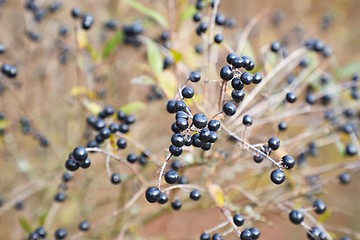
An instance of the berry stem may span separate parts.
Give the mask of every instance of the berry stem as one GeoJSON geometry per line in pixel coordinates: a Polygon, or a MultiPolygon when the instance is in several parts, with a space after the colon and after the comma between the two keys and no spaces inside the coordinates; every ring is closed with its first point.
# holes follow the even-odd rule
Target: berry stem
{"type": "Polygon", "coordinates": [[[173,155],[170,153],[165,160],[165,161],[162,166],[160,170],[158,181],[158,187],[161,191],[162,190],[161,187],[161,180],[165,169],[167,164],[171,157],[173,155]]]}

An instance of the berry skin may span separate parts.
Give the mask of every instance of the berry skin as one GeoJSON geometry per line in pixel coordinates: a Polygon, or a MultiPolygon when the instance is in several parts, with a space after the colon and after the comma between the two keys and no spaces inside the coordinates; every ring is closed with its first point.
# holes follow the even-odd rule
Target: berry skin
{"type": "Polygon", "coordinates": [[[214,131],[210,131],[210,136],[208,140],[208,142],[212,143],[216,142],[218,138],[218,134],[214,131]]]}
{"type": "Polygon", "coordinates": [[[46,238],[47,232],[45,228],[43,227],[38,227],[34,232],[41,238],[46,238]]]}
{"type": "Polygon", "coordinates": [[[14,65],[6,64],[2,64],[1,68],[1,72],[6,76],[10,78],[15,78],[17,75],[17,69],[14,65]]]}
{"type": "Polygon", "coordinates": [[[199,134],[199,139],[204,142],[208,141],[210,138],[210,130],[204,128],[204,129],[201,130],[199,134]]]}
{"type": "Polygon", "coordinates": [[[94,17],[90,14],[84,14],[82,17],[82,21],[81,25],[84,30],[89,30],[94,23],[94,17]]]}
{"type": "Polygon", "coordinates": [[[171,126],[171,130],[175,133],[180,133],[181,131],[177,126],[175,121],[171,126]]]}
{"type": "Polygon", "coordinates": [[[295,103],[297,99],[297,95],[296,97],[295,93],[291,92],[288,92],[286,95],[286,101],[290,103],[295,103]]]}
{"type": "Polygon", "coordinates": [[[244,116],[242,121],[244,125],[248,127],[252,125],[253,124],[253,120],[251,116],[247,114],[245,115],[244,116]]]}
{"type": "Polygon", "coordinates": [[[161,193],[159,199],[158,198],[157,203],[162,204],[164,204],[168,202],[168,197],[165,193],[161,193]]]}
{"type": "MultiPolygon", "coordinates": [[[[208,123],[208,119],[205,114],[200,113],[196,113],[193,117],[193,122],[194,126],[200,129],[206,127],[206,126],[208,123]]],[[[211,121],[213,121],[212,119],[211,121]]],[[[210,122],[209,123],[210,125],[210,122]]]]}
{"type": "Polygon", "coordinates": [[[292,169],[295,165],[295,160],[292,156],[288,155],[286,155],[282,157],[282,164],[284,168],[290,170],[288,169],[292,169]]]}
{"type": "Polygon", "coordinates": [[[239,57],[234,53],[231,53],[227,55],[226,60],[228,64],[232,64],[232,62],[235,58],[239,57]]]}
{"type": "Polygon", "coordinates": [[[181,176],[178,181],[178,184],[188,184],[189,183],[189,179],[185,176],[181,176]]]}
{"type": "Polygon", "coordinates": [[[66,238],[68,233],[67,234],[67,230],[65,229],[59,228],[61,229],[57,229],[54,234],[54,236],[56,240],[61,240],[66,238]]]}
{"type": "Polygon", "coordinates": [[[105,22],[104,26],[107,30],[111,30],[113,31],[118,29],[119,25],[118,21],[114,20],[109,20],[105,22]]]}
{"type": "Polygon", "coordinates": [[[223,236],[219,233],[215,233],[212,238],[212,240],[223,240],[223,236]]]}
{"type": "Polygon", "coordinates": [[[180,134],[178,133],[174,133],[176,134],[173,134],[171,138],[171,142],[174,146],[179,147],[185,146],[184,145],[185,141],[184,137],[180,134]]]}
{"type": "Polygon", "coordinates": [[[292,223],[297,225],[301,224],[304,220],[304,214],[300,211],[296,210],[292,210],[289,214],[289,218],[292,223]]]}
{"type": "Polygon", "coordinates": [[[62,180],[65,184],[66,183],[72,180],[73,176],[70,172],[64,172],[64,174],[62,176],[62,180]]]}
{"type": "Polygon", "coordinates": [[[215,23],[220,26],[224,25],[226,20],[225,16],[221,13],[217,13],[215,19],[215,23]]]}
{"type": "Polygon", "coordinates": [[[278,125],[279,132],[280,131],[286,131],[288,127],[288,124],[285,122],[280,122],[278,125]]]}
{"type": "Polygon", "coordinates": [[[210,120],[208,124],[208,127],[210,131],[218,131],[220,127],[221,126],[220,121],[216,120],[212,119],[214,120],[210,120]]]}
{"type": "Polygon", "coordinates": [[[138,156],[136,154],[132,153],[131,153],[127,155],[127,161],[131,163],[134,163],[138,160],[138,156]]]}
{"type": "Polygon", "coordinates": [[[193,97],[194,95],[194,90],[190,87],[184,87],[182,90],[182,95],[184,98],[188,98],[189,99],[193,97]]]}
{"type": "Polygon", "coordinates": [[[192,71],[189,76],[189,79],[190,81],[195,83],[196,82],[200,81],[201,77],[201,76],[200,72],[196,71],[192,71]]]}
{"type": "Polygon", "coordinates": [[[353,156],[357,154],[357,149],[355,145],[351,143],[347,144],[346,147],[345,152],[347,156],[353,156]]]}
{"type": "Polygon", "coordinates": [[[317,214],[323,214],[326,210],[327,208],[325,202],[322,200],[315,200],[313,204],[314,210],[317,214]]]}
{"type": "Polygon", "coordinates": [[[204,146],[201,146],[201,149],[205,151],[207,151],[211,149],[211,143],[210,142],[206,142],[202,145],[204,146]]]}
{"type": "Polygon", "coordinates": [[[67,197],[66,193],[62,192],[59,192],[55,195],[54,200],[55,201],[60,203],[65,201],[67,197]]]}
{"type": "Polygon", "coordinates": [[[216,34],[214,37],[214,42],[218,44],[219,44],[224,40],[224,36],[221,34],[216,34]]]}
{"type": "Polygon", "coordinates": [[[244,62],[242,58],[237,56],[232,60],[231,65],[235,68],[239,68],[243,67],[244,62]]]}
{"type": "Polygon", "coordinates": [[[80,222],[78,226],[79,230],[82,231],[88,231],[90,229],[90,225],[89,221],[85,220],[81,222],[80,222]]]}
{"type": "Polygon", "coordinates": [[[253,70],[255,68],[255,64],[251,58],[247,56],[242,56],[244,63],[244,68],[249,71],[253,70]]]}
{"type": "Polygon", "coordinates": [[[228,116],[233,116],[236,112],[236,108],[235,104],[231,102],[228,102],[223,105],[223,109],[224,113],[228,116]]]}
{"type": "Polygon", "coordinates": [[[278,53],[281,49],[281,43],[279,41],[275,41],[271,44],[270,49],[271,51],[275,53],[278,53]]]}
{"type": "Polygon", "coordinates": [[[169,100],[167,103],[166,108],[167,112],[173,114],[171,113],[176,113],[177,111],[175,105],[177,101],[175,100],[169,100]]]}
{"type": "Polygon", "coordinates": [[[109,131],[110,129],[111,133],[114,133],[118,131],[119,129],[119,125],[116,123],[111,123],[109,126],[109,131]]]}
{"type": "Polygon", "coordinates": [[[111,183],[115,185],[120,184],[121,182],[121,177],[119,173],[113,173],[110,178],[111,183]]]}
{"type": "Polygon", "coordinates": [[[257,163],[261,163],[262,162],[264,158],[263,155],[259,154],[260,155],[255,155],[253,156],[253,160],[257,163]]]}
{"type": "Polygon", "coordinates": [[[188,123],[187,119],[181,118],[177,119],[176,120],[176,127],[181,131],[182,131],[188,128],[188,123]]]}
{"type": "Polygon", "coordinates": [[[211,238],[210,234],[206,233],[203,233],[202,235],[201,233],[200,240],[210,240],[211,238]]]}
{"type": "Polygon", "coordinates": [[[81,12],[80,8],[75,7],[75,9],[74,7],[71,11],[71,16],[74,18],[79,18],[81,16],[81,12]]]}
{"type": "Polygon", "coordinates": [[[91,165],[91,161],[88,157],[85,161],[79,163],[79,166],[84,169],[86,169],[90,167],[91,165]]]}
{"type": "Polygon", "coordinates": [[[177,211],[181,209],[182,205],[182,202],[179,200],[174,200],[171,204],[171,206],[173,209],[177,211]]]}
{"type": "Polygon", "coordinates": [[[348,173],[343,173],[339,175],[339,180],[341,184],[345,185],[350,183],[351,181],[351,175],[348,173]]]}
{"type": "Polygon", "coordinates": [[[187,113],[183,111],[178,111],[175,116],[176,119],[182,118],[188,120],[189,117],[187,113]]]}
{"type": "Polygon", "coordinates": [[[73,159],[68,159],[68,161],[67,159],[65,163],[65,167],[68,171],[72,171],[72,172],[77,170],[80,166],[79,166],[78,162],[73,159]]]}
{"type": "Polygon", "coordinates": [[[268,142],[269,147],[273,150],[277,150],[280,146],[280,141],[277,137],[273,137],[269,139],[268,142]]]}
{"type": "Polygon", "coordinates": [[[233,90],[231,94],[232,99],[236,102],[240,102],[243,101],[243,100],[245,96],[245,91],[241,90],[233,90]]]}
{"type": "Polygon", "coordinates": [[[108,129],[110,128],[102,128],[99,132],[100,137],[104,139],[108,139],[110,137],[111,133],[112,132],[108,129]]]}
{"type": "Polygon", "coordinates": [[[165,181],[169,184],[174,184],[178,181],[179,177],[179,175],[177,171],[173,170],[168,170],[170,171],[166,172],[165,177],[165,181]]]}
{"type": "Polygon", "coordinates": [[[124,120],[126,124],[130,125],[136,122],[136,120],[135,116],[131,115],[127,115],[125,118],[125,120],[124,120]]]}
{"type": "Polygon", "coordinates": [[[192,141],[192,145],[195,147],[201,148],[204,144],[204,142],[199,138],[200,134],[199,133],[195,133],[197,134],[192,135],[191,139],[192,141]]]}
{"type": "Polygon", "coordinates": [[[240,235],[240,239],[243,240],[252,240],[252,234],[250,230],[248,229],[246,229],[242,231],[240,235]]]}
{"type": "Polygon", "coordinates": [[[244,85],[250,85],[253,81],[253,76],[252,74],[248,72],[243,72],[240,78],[240,79],[244,85]]]}
{"type": "Polygon", "coordinates": [[[276,169],[271,172],[270,178],[272,182],[278,185],[283,183],[285,180],[285,174],[282,170],[278,169],[276,169]]]}
{"type": "Polygon", "coordinates": [[[117,147],[120,149],[125,149],[127,147],[127,143],[126,139],[122,138],[119,138],[116,143],[117,147]]]}
{"type": "Polygon", "coordinates": [[[169,148],[170,153],[175,156],[180,156],[182,154],[183,150],[181,147],[177,147],[173,145],[172,144],[169,148]]]}
{"type": "Polygon", "coordinates": [[[87,152],[85,148],[81,146],[78,146],[80,147],[76,147],[73,151],[72,154],[75,160],[80,161],[78,162],[82,162],[86,160],[88,156],[87,152]]]}
{"type": "Polygon", "coordinates": [[[220,71],[220,75],[221,79],[225,80],[226,81],[230,81],[233,77],[234,76],[233,71],[231,67],[232,66],[226,65],[222,67],[220,71]]]}
{"type": "Polygon", "coordinates": [[[181,101],[177,101],[175,104],[175,109],[178,111],[184,111],[186,108],[186,106],[185,102],[181,101]]]}
{"type": "Polygon", "coordinates": [[[194,190],[190,192],[190,199],[195,200],[193,201],[197,201],[201,198],[201,194],[200,191],[196,190],[194,190]]]}
{"type": "Polygon", "coordinates": [[[255,84],[259,84],[262,80],[262,75],[259,73],[257,72],[253,74],[253,83],[255,84]]]}
{"type": "Polygon", "coordinates": [[[192,16],[194,22],[198,22],[201,21],[201,17],[202,18],[200,13],[198,12],[194,14],[193,17],[192,16]]]}
{"type": "Polygon", "coordinates": [[[232,78],[231,85],[234,89],[235,90],[242,90],[244,87],[244,85],[240,78],[234,78],[233,80],[232,78]]]}
{"type": "Polygon", "coordinates": [[[154,203],[158,201],[160,197],[161,191],[156,187],[149,187],[146,191],[145,195],[146,199],[149,203],[154,203]]]}
{"type": "Polygon", "coordinates": [[[252,239],[255,240],[259,238],[261,234],[260,230],[257,228],[253,227],[248,229],[251,231],[252,235],[252,239]]]}
{"type": "Polygon", "coordinates": [[[241,214],[237,214],[233,216],[233,221],[236,226],[240,227],[244,224],[245,220],[243,216],[241,214]]]}

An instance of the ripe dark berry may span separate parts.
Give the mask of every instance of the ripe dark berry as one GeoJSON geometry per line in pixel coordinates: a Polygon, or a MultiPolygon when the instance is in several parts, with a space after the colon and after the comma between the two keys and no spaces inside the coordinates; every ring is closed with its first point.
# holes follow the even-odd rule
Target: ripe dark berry
{"type": "Polygon", "coordinates": [[[171,168],[176,171],[178,171],[182,166],[181,162],[178,160],[174,160],[171,165],[171,168]]]}
{"type": "Polygon", "coordinates": [[[262,75],[259,73],[257,72],[253,74],[253,83],[255,84],[259,84],[262,80],[262,75]]]}
{"type": "Polygon", "coordinates": [[[175,133],[180,133],[181,131],[177,126],[175,121],[171,126],[171,130],[175,133]]]}
{"type": "Polygon", "coordinates": [[[182,118],[188,120],[189,117],[187,113],[183,111],[178,111],[175,116],[175,120],[176,119],[182,118]]]}
{"type": "Polygon", "coordinates": [[[345,185],[350,183],[351,181],[351,175],[348,173],[343,173],[339,175],[339,177],[340,183],[345,185]]]}
{"type": "Polygon", "coordinates": [[[250,230],[248,229],[246,229],[242,231],[240,235],[240,239],[243,240],[252,240],[252,234],[250,230]]]}
{"type": "Polygon", "coordinates": [[[240,214],[235,214],[233,217],[233,221],[236,226],[240,227],[244,224],[245,220],[243,216],[240,214]]]}
{"type": "Polygon", "coordinates": [[[113,107],[109,106],[105,106],[101,112],[100,111],[100,115],[104,118],[109,117],[113,115],[115,111],[113,107]]]}
{"type": "Polygon", "coordinates": [[[254,69],[255,68],[255,64],[251,58],[247,56],[242,56],[244,62],[244,66],[243,66],[246,70],[250,71],[254,69]]]}
{"type": "Polygon", "coordinates": [[[308,237],[308,239],[313,240],[326,240],[326,238],[324,235],[324,233],[319,229],[321,228],[319,228],[315,226],[316,227],[312,227],[309,231],[307,235],[308,237]],[[325,237],[325,238],[321,238],[321,237],[325,237]]]}
{"type": "Polygon", "coordinates": [[[207,123],[208,123],[208,119],[205,114],[200,113],[198,113],[193,116],[193,122],[194,126],[200,129],[206,127],[207,123]]]}
{"type": "Polygon", "coordinates": [[[111,133],[112,132],[108,129],[110,128],[105,128],[107,127],[103,128],[99,131],[99,133],[100,137],[104,139],[108,139],[110,137],[111,133]]]}
{"type": "Polygon", "coordinates": [[[285,169],[292,169],[295,165],[295,160],[292,156],[288,155],[286,155],[282,157],[282,164],[285,169]]]}
{"type": "Polygon", "coordinates": [[[111,183],[115,185],[120,184],[121,182],[121,177],[119,173],[113,173],[110,178],[111,183]]]}
{"type": "Polygon", "coordinates": [[[212,240],[223,240],[223,236],[219,233],[215,233],[212,238],[212,240]]]}
{"type": "Polygon", "coordinates": [[[64,202],[66,200],[67,196],[67,194],[63,192],[59,192],[55,195],[54,200],[54,201],[59,202],[64,202]]]}
{"type": "Polygon", "coordinates": [[[244,85],[240,79],[241,78],[234,78],[233,80],[232,78],[231,85],[234,89],[235,90],[242,90],[244,87],[244,85]]]}
{"type": "Polygon", "coordinates": [[[292,223],[297,225],[300,224],[304,221],[304,214],[300,211],[296,210],[292,210],[289,214],[289,218],[292,223]]]}
{"type": "Polygon", "coordinates": [[[201,233],[200,240],[210,240],[211,238],[210,234],[206,233],[203,233],[202,235],[201,233]]]}
{"type": "Polygon", "coordinates": [[[214,42],[218,44],[219,44],[224,40],[224,36],[221,34],[216,34],[214,37],[214,42]]]}
{"type": "Polygon", "coordinates": [[[273,183],[278,184],[278,185],[283,183],[285,180],[285,173],[283,171],[279,169],[276,169],[271,172],[270,178],[273,183]]]}
{"type": "Polygon", "coordinates": [[[126,139],[122,138],[119,138],[116,143],[117,147],[120,149],[125,149],[127,147],[127,143],[126,139]]]}
{"type": "Polygon", "coordinates": [[[66,160],[65,164],[65,168],[69,171],[75,171],[80,167],[78,163],[78,162],[73,159],[70,159],[66,160]]]}
{"type": "Polygon", "coordinates": [[[182,89],[182,95],[184,98],[188,98],[189,99],[193,97],[194,95],[194,90],[190,87],[186,87],[182,89]]]}
{"type": "Polygon", "coordinates": [[[208,27],[208,24],[204,22],[200,22],[200,23],[196,29],[196,33],[200,36],[207,31],[208,27]]]}
{"type": "Polygon", "coordinates": [[[169,184],[174,184],[178,181],[179,177],[179,175],[177,171],[171,169],[171,171],[170,169],[167,173],[166,171],[165,177],[165,181],[169,184]]]}
{"type": "Polygon", "coordinates": [[[192,16],[194,17],[192,17],[194,22],[199,22],[200,21],[202,17],[201,18],[201,13],[197,12],[192,16]]]}
{"type": "Polygon", "coordinates": [[[237,56],[232,60],[231,65],[235,68],[239,68],[243,67],[244,62],[242,58],[237,56]]]}
{"type": "Polygon", "coordinates": [[[307,103],[311,105],[315,104],[316,100],[316,96],[314,94],[310,93],[309,92],[306,96],[306,99],[305,99],[307,103]]]}
{"type": "Polygon", "coordinates": [[[252,125],[253,124],[253,120],[251,116],[247,114],[243,116],[243,120],[242,121],[244,125],[248,127],[252,125]]]}
{"type": "Polygon", "coordinates": [[[93,126],[94,129],[98,131],[105,127],[106,125],[105,121],[103,119],[99,118],[100,119],[97,119],[93,126]]]}
{"type": "Polygon", "coordinates": [[[70,172],[64,172],[64,174],[62,176],[62,181],[66,183],[72,180],[73,176],[70,172]]]}
{"type": "Polygon", "coordinates": [[[317,214],[323,214],[326,210],[327,208],[325,202],[322,200],[315,200],[313,204],[314,210],[317,214]]]}
{"type": "Polygon", "coordinates": [[[279,123],[278,126],[279,131],[286,131],[288,127],[288,124],[287,123],[282,121],[282,122],[279,123]]]}
{"type": "Polygon", "coordinates": [[[268,142],[269,147],[273,150],[277,150],[280,146],[280,141],[277,137],[273,137],[269,139],[268,142]]]}
{"type": "Polygon", "coordinates": [[[67,230],[65,229],[64,229],[60,228],[62,229],[57,229],[54,234],[55,239],[57,240],[61,240],[66,238],[68,233],[67,234],[67,230]]]}
{"type": "Polygon", "coordinates": [[[72,154],[75,160],[79,161],[80,162],[84,161],[86,160],[88,156],[87,152],[85,148],[81,146],[78,146],[80,147],[77,147],[73,150],[72,154]]]}
{"type": "Polygon", "coordinates": [[[225,16],[221,13],[217,13],[215,19],[215,23],[220,26],[224,25],[226,20],[225,16]]]}
{"type": "Polygon", "coordinates": [[[184,138],[185,140],[184,145],[187,146],[191,146],[192,144],[191,136],[190,135],[186,135],[184,138]]]}
{"type": "Polygon", "coordinates": [[[186,103],[182,101],[177,101],[175,104],[175,109],[178,111],[184,111],[186,108],[186,103]]]}
{"type": "Polygon", "coordinates": [[[145,196],[148,202],[153,203],[157,202],[159,200],[161,192],[157,187],[149,187],[146,191],[145,196]]]}
{"type": "Polygon", "coordinates": [[[126,124],[130,125],[136,122],[136,120],[135,116],[131,115],[127,115],[125,118],[125,120],[124,120],[126,124]]]}
{"type": "Polygon", "coordinates": [[[201,130],[199,134],[199,139],[204,142],[208,141],[210,138],[210,130],[209,130],[205,128],[201,130]]]}
{"type": "Polygon", "coordinates": [[[94,17],[90,14],[84,14],[82,17],[82,21],[81,25],[84,30],[87,30],[91,28],[91,27],[94,23],[94,17]]]}
{"type": "Polygon", "coordinates": [[[345,151],[346,155],[351,156],[352,156],[356,155],[358,151],[357,150],[356,146],[354,144],[350,143],[346,145],[346,147],[345,151]]]}
{"type": "Polygon", "coordinates": [[[188,123],[187,119],[181,118],[177,118],[175,124],[176,122],[176,127],[181,131],[182,131],[188,128],[188,123]]]}
{"type": "Polygon", "coordinates": [[[166,109],[168,113],[176,113],[177,111],[175,106],[177,101],[175,100],[170,100],[167,102],[166,109]]]}
{"type": "Polygon", "coordinates": [[[127,155],[127,161],[131,163],[134,163],[138,160],[138,156],[136,154],[132,153],[131,153],[127,155]]]}
{"type": "Polygon", "coordinates": [[[211,149],[211,143],[209,142],[203,142],[203,145],[201,147],[202,150],[207,151],[211,149]]]}
{"type": "Polygon", "coordinates": [[[171,138],[171,142],[174,146],[179,147],[185,146],[184,145],[185,141],[183,136],[181,134],[177,133],[173,134],[171,138]]]}
{"type": "Polygon", "coordinates": [[[174,200],[171,204],[171,206],[175,211],[176,209],[176,211],[181,209],[182,205],[182,202],[181,201],[177,199],[178,200],[174,200]]]}
{"type": "Polygon", "coordinates": [[[178,184],[188,184],[189,183],[189,179],[185,176],[181,176],[178,181],[178,184]]]}
{"type": "Polygon", "coordinates": [[[259,238],[261,234],[260,230],[258,228],[252,227],[250,228],[249,229],[252,235],[252,239],[255,240],[259,238]]]}
{"type": "Polygon", "coordinates": [[[81,222],[80,222],[78,226],[79,230],[82,231],[88,231],[90,229],[90,225],[89,221],[85,220],[81,222]]]}
{"type": "Polygon", "coordinates": [[[197,201],[201,198],[201,194],[200,191],[196,190],[194,190],[190,192],[190,198],[195,201],[197,201]]]}
{"type": "Polygon", "coordinates": [[[223,111],[226,115],[231,116],[235,114],[236,112],[236,107],[234,103],[230,102],[226,102],[223,106],[223,111]]]}
{"type": "Polygon", "coordinates": [[[85,161],[81,162],[79,162],[79,166],[84,169],[86,169],[90,167],[91,165],[91,161],[88,157],[85,161]]]}
{"type": "Polygon", "coordinates": [[[226,60],[228,64],[232,64],[232,61],[237,57],[238,57],[235,53],[231,53],[227,55],[226,60]]]}
{"type": "Polygon", "coordinates": [[[177,147],[173,145],[172,144],[169,148],[169,152],[173,155],[176,156],[180,156],[182,154],[183,150],[181,147],[177,147]]]}
{"type": "Polygon", "coordinates": [[[270,47],[270,50],[273,52],[278,53],[281,49],[281,43],[279,41],[276,41],[272,42],[272,43],[270,47]]]}
{"type": "Polygon", "coordinates": [[[116,123],[111,123],[109,126],[109,131],[110,129],[111,133],[114,133],[118,131],[119,129],[119,125],[116,123]]]}
{"type": "Polygon", "coordinates": [[[41,238],[46,238],[47,232],[45,228],[43,227],[40,227],[36,228],[34,232],[41,238]]]}
{"type": "Polygon", "coordinates": [[[202,10],[204,8],[205,4],[203,1],[197,1],[195,5],[195,8],[198,10],[202,10]]]}
{"type": "Polygon", "coordinates": [[[248,72],[243,72],[240,78],[240,79],[244,85],[250,85],[253,81],[253,74],[252,74],[248,72]]]}
{"type": "Polygon", "coordinates": [[[159,199],[158,198],[157,203],[162,204],[164,204],[168,202],[168,196],[164,193],[161,192],[159,199]]]}
{"type": "Polygon", "coordinates": [[[189,80],[192,82],[196,82],[200,81],[201,77],[201,76],[200,72],[196,71],[192,71],[194,72],[191,72],[189,76],[189,80]]]}
{"type": "Polygon", "coordinates": [[[231,67],[232,66],[226,65],[222,67],[220,71],[220,75],[221,79],[225,80],[226,81],[230,81],[233,77],[234,76],[233,71],[231,67]]]}
{"type": "Polygon", "coordinates": [[[292,103],[296,102],[297,98],[296,94],[292,92],[288,92],[286,95],[286,101],[290,103],[292,103]]]}
{"type": "Polygon", "coordinates": [[[213,143],[217,141],[218,137],[218,134],[214,131],[210,131],[210,136],[208,140],[206,140],[210,143],[213,143]]]}
{"type": "Polygon", "coordinates": [[[6,64],[2,64],[1,68],[1,72],[6,76],[10,78],[15,78],[17,75],[17,69],[14,65],[6,64]]]}
{"type": "Polygon", "coordinates": [[[217,131],[220,127],[221,123],[220,125],[220,121],[212,119],[212,120],[209,121],[208,126],[209,130],[212,131],[217,131]]]}
{"type": "Polygon", "coordinates": [[[259,154],[260,155],[255,155],[253,156],[253,160],[257,163],[261,163],[263,161],[264,157],[263,155],[259,154]]]}
{"type": "Polygon", "coordinates": [[[231,94],[232,99],[236,102],[240,102],[243,101],[243,100],[245,96],[245,91],[241,90],[233,90],[231,94]]]}
{"type": "Polygon", "coordinates": [[[71,14],[73,18],[79,18],[81,16],[81,12],[80,8],[75,7],[75,9],[74,7],[71,11],[71,14]]]}

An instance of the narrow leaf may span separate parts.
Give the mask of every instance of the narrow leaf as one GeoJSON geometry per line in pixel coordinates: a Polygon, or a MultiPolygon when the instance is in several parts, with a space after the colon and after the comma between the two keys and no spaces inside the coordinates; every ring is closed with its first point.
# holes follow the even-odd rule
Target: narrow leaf
{"type": "Polygon", "coordinates": [[[44,213],[39,216],[38,223],[39,226],[44,226],[46,220],[47,214],[46,212],[44,213]]]}
{"type": "Polygon", "coordinates": [[[109,57],[123,40],[124,38],[124,34],[122,30],[119,30],[106,42],[103,48],[102,54],[102,58],[105,59],[109,57]]]}
{"type": "Polygon", "coordinates": [[[355,74],[360,72],[360,61],[356,61],[354,62],[349,64],[345,66],[338,69],[337,68],[336,74],[339,78],[348,77],[355,74]]]}
{"type": "Polygon", "coordinates": [[[158,75],[158,79],[159,85],[160,87],[168,99],[170,99],[174,98],[177,92],[178,87],[176,78],[173,72],[162,72],[158,75]]]}
{"type": "Polygon", "coordinates": [[[210,195],[217,205],[220,208],[224,206],[225,202],[225,198],[224,193],[220,186],[216,184],[209,184],[208,186],[208,190],[210,194],[210,195]]]}
{"type": "Polygon", "coordinates": [[[32,232],[32,228],[30,224],[26,218],[24,217],[19,217],[19,219],[18,219],[21,226],[25,232],[30,233],[32,232]]]}
{"type": "Polygon", "coordinates": [[[134,0],[127,0],[127,4],[129,5],[136,10],[146,15],[151,18],[157,22],[164,28],[168,28],[169,25],[165,17],[158,12],[151,8],[149,8],[138,2],[134,0]]]}
{"type": "Polygon", "coordinates": [[[144,85],[154,85],[155,83],[155,81],[150,77],[146,75],[141,75],[132,79],[131,80],[130,82],[133,84],[144,85]]]}
{"type": "Polygon", "coordinates": [[[127,114],[132,114],[141,110],[145,108],[146,106],[146,104],[140,101],[133,101],[135,102],[131,102],[122,106],[121,109],[121,110],[127,114]]]}
{"type": "Polygon", "coordinates": [[[150,40],[148,40],[147,43],[147,55],[148,61],[154,74],[157,75],[162,71],[163,67],[163,59],[159,49],[156,43],[150,40]]]}

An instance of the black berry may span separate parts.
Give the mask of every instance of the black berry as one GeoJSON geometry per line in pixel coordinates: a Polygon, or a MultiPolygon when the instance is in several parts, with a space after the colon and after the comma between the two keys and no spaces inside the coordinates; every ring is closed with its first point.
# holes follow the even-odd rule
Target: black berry
{"type": "Polygon", "coordinates": [[[157,202],[159,200],[161,192],[157,187],[149,187],[146,191],[145,196],[148,202],[153,203],[157,202]]]}
{"type": "Polygon", "coordinates": [[[285,180],[285,173],[283,171],[279,169],[276,169],[271,172],[270,178],[273,183],[278,184],[278,185],[283,183],[285,180]]]}

